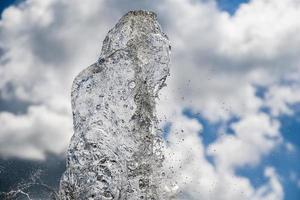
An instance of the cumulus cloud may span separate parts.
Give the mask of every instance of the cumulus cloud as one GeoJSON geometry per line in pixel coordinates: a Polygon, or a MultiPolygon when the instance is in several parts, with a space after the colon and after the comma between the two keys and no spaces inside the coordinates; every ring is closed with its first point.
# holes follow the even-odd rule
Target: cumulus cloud
{"type": "Polygon", "coordinates": [[[293,15],[298,15],[299,5],[296,1],[270,1],[254,0],[240,8],[234,16],[230,16],[226,13],[218,11],[214,3],[187,3],[190,1],[177,1],[164,7],[164,14],[176,20],[170,20],[166,27],[173,44],[173,57],[172,74],[169,88],[177,92],[170,92],[179,103],[191,106],[202,113],[211,120],[226,119],[233,114],[241,115],[256,111],[261,105],[260,99],[255,96],[255,85],[273,85],[292,72],[298,73],[299,65],[298,53],[299,49],[297,34],[293,34],[300,27],[300,23],[293,19],[293,15]],[[174,16],[174,9],[179,17],[174,16]],[[180,101],[183,96],[185,101],[180,101]]]}
{"type": "Polygon", "coordinates": [[[28,111],[21,115],[3,112],[1,119],[5,121],[7,128],[1,130],[2,142],[7,142],[3,139],[13,138],[9,149],[5,144],[1,151],[1,156],[13,156],[31,158],[42,158],[46,150],[55,153],[61,153],[65,150],[72,133],[71,125],[70,96],[70,90],[73,77],[81,70],[95,61],[100,52],[101,42],[108,29],[107,23],[113,23],[104,10],[103,1],[90,1],[88,6],[79,6],[80,2],[71,4],[66,1],[42,1],[30,0],[22,3],[18,6],[11,6],[4,11],[0,23],[0,34],[1,40],[0,45],[4,52],[1,58],[0,79],[1,99],[5,101],[24,102],[28,111]],[[47,140],[29,140],[36,137],[45,137],[52,138],[52,147],[47,149],[43,148],[49,145],[47,140]],[[51,128],[41,128],[49,121],[51,128]],[[29,151],[19,151],[23,144],[29,151]],[[20,122],[23,126],[16,124],[20,122]],[[19,136],[23,134],[27,137],[19,136]]]}
{"type": "MultiPolygon", "coordinates": [[[[232,168],[223,168],[224,163],[214,165],[207,160],[206,151],[198,134],[202,133],[202,126],[194,119],[190,119],[181,115],[178,115],[173,127],[172,125],[168,139],[167,164],[166,168],[169,178],[171,178],[172,183],[176,182],[178,188],[177,192],[180,199],[186,199],[190,200],[197,199],[231,200],[248,199],[262,200],[283,199],[284,193],[276,171],[271,167],[266,167],[264,171],[264,176],[268,179],[267,183],[258,188],[254,188],[246,177],[237,176],[232,168]]],[[[255,156],[262,154],[254,151],[257,146],[250,148],[245,148],[233,143],[226,146],[228,150],[226,153],[226,149],[221,147],[213,150],[216,154],[226,155],[227,159],[221,161],[236,166],[246,162],[250,163],[254,158],[246,153],[251,153],[255,156]],[[230,147],[237,148],[232,152],[230,147]],[[239,153],[242,150],[241,157],[239,153]],[[247,152],[248,150],[253,152],[247,152]]],[[[267,122],[265,129],[271,132],[273,131],[267,122]]],[[[235,142],[244,142],[240,139],[235,139],[235,142]]],[[[245,122],[242,122],[240,126],[242,127],[245,122]]]]}
{"type": "Polygon", "coordinates": [[[43,106],[30,106],[26,115],[17,115],[7,112],[1,112],[0,115],[1,130],[0,139],[0,148],[1,154],[7,157],[13,157],[34,158],[43,159],[46,153],[48,152],[60,154],[66,149],[66,145],[72,129],[71,126],[69,116],[58,113],[43,106]],[[61,136],[65,134],[65,138],[61,136]]]}
{"type": "Polygon", "coordinates": [[[233,124],[232,128],[235,133],[234,135],[224,135],[218,138],[216,142],[209,146],[208,150],[208,154],[213,156],[215,159],[219,168],[223,167],[228,169],[232,169],[243,166],[248,165],[254,165],[259,163],[261,157],[267,154],[281,141],[281,137],[279,131],[279,123],[275,120],[270,119],[270,117],[265,114],[260,113],[255,115],[249,115],[238,122],[233,124]]]}
{"type": "Polygon", "coordinates": [[[82,4],[81,0],[67,1],[51,0],[45,1],[27,0],[16,6],[11,6],[4,11],[0,23],[0,97],[2,101],[19,102],[26,107],[25,112],[21,114],[10,110],[1,110],[0,119],[2,127],[0,131],[1,145],[0,152],[1,156],[40,159],[44,158],[46,152],[60,154],[65,151],[72,132],[70,100],[70,89],[73,78],[82,69],[96,61],[101,49],[101,43],[108,29],[128,10],[134,8],[150,9],[156,11],[165,31],[169,36],[172,43],[172,56],[171,75],[167,82],[169,87],[162,89],[157,111],[162,122],[172,122],[169,138],[170,143],[167,150],[170,154],[170,164],[174,165],[177,180],[183,199],[283,199],[284,193],[275,169],[271,167],[265,168],[265,176],[270,181],[258,188],[254,188],[248,179],[235,175],[235,169],[248,165],[258,165],[263,156],[270,154],[277,145],[284,142],[279,130],[280,124],[276,117],[282,114],[294,114],[289,105],[300,101],[300,84],[298,80],[300,73],[298,56],[300,51],[298,32],[300,28],[299,15],[300,3],[296,0],[253,0],[241,6],[233,16],[218,10],[215,1],[166,0],[160,1],[125,1],[122,5],[118,1],[90,0],[82,4]],[[197,121],[186,117],[181,112],[187,107],[212,122],[226,122],[233,117],[240,119],[231,125],[234,134],[221,134],[207,149],[201,140],[202,125],[197,121]],[[267,89],[263,98],[256,96],[257,85],[267,89]],[[270,109],[269,113],[261,112],[264,107],[270,109]],[[211,156],[214,164],[208,161],[206,156],[211,156]]]}

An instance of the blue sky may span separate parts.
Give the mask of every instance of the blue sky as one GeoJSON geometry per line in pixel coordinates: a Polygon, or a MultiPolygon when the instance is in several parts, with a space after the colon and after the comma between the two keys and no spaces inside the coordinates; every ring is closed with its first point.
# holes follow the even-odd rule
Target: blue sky
{"type": "Polygon", "coordinates": [[[23,0],[3,0],[1,1],[0,2],[0,13],[2,13],[4,9],[10,6],[11,5],[17,4],[19,2],[23,0]]]}
{"type": "MultiPolygon", "coordinates": [[[[279,173],[286,193],[285,199],[288,200],[300,199],[300,190],[299,186],[297,182],[291,178],[291,174],[295,173],[299,177],[300,167],[299,161],[300,155],[300,104],[293,104],[295,105],[290,105],[291,109],[295,112],[291,115],[285,115],[277,116],[281,124],[280,131],[282,133],[284,140],[289,142],[294,145],[294,149],[291,153],[285,146],[281,145],[275,148],[273,152],[270,155],[263,157],[263,161],[257,166],[249,166],[243,167],[237,170],[236,173],[241,176],[244,176],[250,179],[254,186],[258,187],[265,183],[266,179],[263,172],[265,167],[270,166],[274,166],[279,173]]],[[[225,123],[216,122],[218,123],[212,123],[199,114],[194,114],[191,110],[187,110],[183,112],[187,117],[195,119],[199,121],[203,126],[203,131],[198,134],[205,146],[209,145],[217,139],[216,135],[221,126],[225,126],[225,134],[234,134],[230,128],[230,125],[238,121],[238,117],[233,117],[225,123]]],[[[257,87],[256,95],[260,98],[264,98],[264,94],[268,88],[261,87],[257,87]]]]}
{"type": "Polygon", "coordinates": [[[229,13],[232,15],[235,13],[238,8],[239,8],[240,4],[247,3],[250,1],[248,0],[217,0],[217,2],[219,9],[220,9],[229,13]]]}
{"type": "MultiPolygon", "coordinates": [[[[296,181],[293,176],[299,177],[300,167],[299,161],[300,155],[300,103],[297,103],[289,106],[293,111],[293,115],[281,115],[276,117],[279,121],[281,125],[280,127],[280,131],[283,137],[284,141],[291,143],[294,147],[292,151],[282,144],[278,146],[268,155],[262,158],[262,162],[257,165],[240,167],[235,172],[237,176],[247,177],[255,188],[258,188],[266,183],[268,179],[264,174],[265,167],[274,166],[280,176],[280,180],[283,186],[285,193],[284,200],[294,200],[300,198],[300,193],[299,182],[296,181]]],[[[235,135],[234,131],[232,130],[231,125],[239,121],[239,117],[234,116],[226,121],[212,122],[200,114],[202,113],[194,113],[192,109],[184,109],[183,114],[191,119],[195,119],[202,124],[203,130],[198,133],[199,138],[203,145],[207,147],[208,146],[217,140],[220,131],[225,134],[235,135]]],[[[267,92],[268,88],[260,86],[256,86],[256,96],[259,98],[264,99],[267,92]]],[[[164,132],[164,137],[167,141],[170,132],[170,128],[173,124],[167,123],[164,132]]],[[[206,159],[212,164],[214,165],[214,161],[212,157],[207,155],[206,159]]],[[[266,112],[270,115],[269,109],[262,109],[261,112],[266,112]]]]}
{"type": "MultiPolygon", "coordinates": [[[[256,188],[260,187],[268,181],[264,174],[264,169],[269,166],[274,166],[278,172],[281,178],[280,179],[283,185],[285,193],[284,200],[295,200],[300,198],[300,191],[298,183],[292,178],[293,174],[299,177],[300,167],[299,161],[300,155],[299,148],[300,150],[300,104],[290,105],[295,113],[292,115],[282,115],[278,117],[281,124],[280,132],[282,133],[284,140],[289,142],[295,146],[292,152],[283,145],[277,146],[268,156],[264,156],[260,164],[253,166],[247,166],[236,169],[236,173],[238,176],[247,177],[254,186],[256,188]]],[[[206,147],[215,141],[218,137],[217,135],[222,126],[224,134],[235,134],[230,127],[232,123],[236,123],[240,119],[237,117],[233,117],[225,122],[211,122],[199,113],[195,113],[190,109],[185,109],[183,112],[188,118],[195,119],[201,123],[203,127],[203,130],[199,132],[199,139],[206,147]]],[[[168,123],[165,127],[164,132],[164,137],[168,142],[168,137],[172,124],[168,123]]],[[[262,92],[266,88],[257,87],[257,96],[261,98],[263,97],[262,92]]],[[[213,158],[207,155],[206,159],[212,164],[214,165],[213,158]]]]}
{"type": "MultiPolygon", "coordinates": [[[[124,12],[133,7],[155,10],[172,43],[173,56],[170,81],[158,109],[159,115],[165,115],[164,136],[172,150],[185,153],[184,145],[200,146],[204,152],[194,150],[205,157],[196,164],[190,163],[195,168],[194,175],[212,173],[201,169],[202,165],[214,169],[213,179],[223,184],[241,184],[242,192],[252,191],[257,200],[265,199],[258,192],[261,187],[271,188],[265,193],[275,194],[276,199],[293,200],[300,199],[300,115],[299,58],[298,31],[300,26],[290,12],[299,13],[299,8],[292,6],[295,0],[288,0],[290,4],[283,5],[285,1],[274,1],[244,0],[217,0],[217,8],[199,1],[196,7],[189,1],[182,1],[171,4],[167,1],[154,2],[126,1],[123,6],[117,1],[110,1],[103,3],[92,1],[80,7],[75,3],[65,3],[55,0],[49,4],[35,0],[20,12],[11,11],[0,31],[0,46],[4,53],[0,57],[0,77],[5,77],[0,84],[0,120],[5,126],[0,132],[2,140],[0,144],[0,165],[7,170],[3,176],[15,174],[25,179],[33,168],[45,168],[51,176],[46,177],[52,185],[58,183],[59,175],[64,169],[62,162],[65,149],[72,133],[69,103],[69,90],[72,79],[82,69],[96,60],[99,52],[99,45],[104,38],[107,31],[124,12]],[[245,153],[245,157],[249,156],[248,160],[231,153],[229,143],[233,146],[248,141],[256,141],[253,148],[264,149],[260,151],[249,151],[257,156],[253,158],[245,153]],[[196,137],[187,144],[172,145],[176,139],[175,129],[184,130],[181,137],[189,136],[188,132],[196,131],[196,137]],[[245,137],[245,127],[253,127],[249,122],[261,123],[253,130],[265,135],[258,138],[245,137]],[[284,190],[284,198],[280,197],[280,192],[272,191],[270,179],[278,180],[284,190]],[[250,186],[235,179],[222,183],[223,178],[221,174],[229,174],[235,178],[243,177],[250,182],[250,186]],[[241,4],[249,4],[247,10],[236,19],[234,15],[241,4]],[[265,176],[268,167],[274,168],[275,175],[265,176]],[[261,141],[268,142],[277,145],[265,149],[261,141]],[[271,31],[274,23],[281,23],[275,31],[271,31]],[[52,56],[54,52],[61,52],[53,59],[44,59],[52,56]],[[231,17],[221,16],[220,11],[229,13],[231,17]],[[276,137],[280,137],[283,141],[275,142],[276,137]],[[228,162],[223,160],[224,155],[229,157],[228,162]],[[230,142],[229,134],[234,138],[234,142],[230,142]],[[172,111],[177,112],[175,117],[171,115],[172,111]],[[42,143],[46,140],[53,144],[42,143]],[[217,152],[211,152],[215,147],[217,152]],[[262,16],[265,20],[259,21],[262,16]],[[228,150],[229,154],[222,153],[228,150]]],[[[206,188],[199,190],[205,200],[206,194],[211,195],[216,199],[220,198],[214,191],[227,191],[220,186],[210,194],[206,188]]],[[[0,5],[0,13],[9,6],[21,2],[17,0],[1,0],[0,5]]],[[[190,184],[186,190],[196,199],[199,186],[190,184]]],[[[15,179],[5,183],[3,177],[0,180],[0,190],[14,184],[15,179]]],[[[240,199],[235,196],[227,197],[231,199],[240,199]]],[[[188,174],[188,170],[181,173],[188,174]]]]}
{"type": "Polygon", "coordinates": [[[1,1],[0,4],[0,12],[1,14],[3,10],[14,3],[16,1],[14,0],[4,0],[6,1],[1,1]]]}
{"type": "MultiPolygon", "coordinates": [[[[300,198],[300,189],[298,183],[291,177],[294,172],[299,178],[300,166],[299,162],[300,154],[300,104],[295,104],[290,107],[294,111],[294,115],[282,115],[278,117],[281,124],[280,131],[282,133],[284,140],[289,142],[294,145],[294,149],[291,153],[284,145],[277,146],[270,155],[263,157],[262,161],[259,165],[242,167],[236,170],[236,174],[240,176],[247,177],[256,188],[264,184],[267,180],[264,174],[264,169],[268,166],[274,166],[280,175],[283,186],[286,193],[284,200],[294,200],[300,198]]],[[[233,117],[226,122],[221,123],[219,122],[211,122],[199,114],[195,113],[188,109],[184,111],[184,115],[190,118],[195,119],[203,125],[203,131],[199,132],[199,136],[204,145],[207,146],[216,140],[218,131],[221,127],[225,127],[225,134],[234,134],[230,128],[230,125],[238,121],[238,117],[233,117]]],[[[263,98],[263,94],[268,89],[260,87],[257,87],[257,91],[256,95],[260,98],[263,98]]],[[[207,159],[208,159],[213,163],[209,155],[207,159]]]]}

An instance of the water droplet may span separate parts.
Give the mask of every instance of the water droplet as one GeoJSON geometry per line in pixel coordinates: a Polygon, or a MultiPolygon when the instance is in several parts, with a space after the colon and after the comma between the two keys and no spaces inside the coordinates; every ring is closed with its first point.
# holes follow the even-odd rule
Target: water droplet
{"type": "Polygon", "coordinates": [[[97,178],[98,181],[102,181],[103,177],[103,175],[98,175],[97,178]]]}
{"type": "Polygon", "coordinates": [[[103,125],[103,121],[101,120],[99,120],[95,123],[98,123],[96,124],[102,126],[103,125]]]}
{"type": "Polygon", "coordinates": [[[100,163],[103,164],[107,161],[107,158],[105,156],[104,158],[100,159],[100,163]]]}
{"type": "Polygon", "coordinates": [[[147,179],[140,179],[139,182],[139,188],[142,189],[146,188],[149,184],[149,180],[147,179]]]}
{"type": "Polygon", "coordinates": [[[101,105],[99,103],[96,107],[96,110],[100,110],[101,109],[101,105]]]}
{"type": "Polygon", "coordinates": [[[113,196],[110,191],[105,191],[103,194],[103,196],[107,199],[113,199],[113,196]]]}
{"type": "Polygon", "coordinates": [[[138,163],[135,161],[130,161],[126,163],[128,164],[127,165],[128,169],[133,170],[134,170],[138,167],[138,163]]]}
{"type": "Polygon", "coordinates": [[[130,188],[126,191],[129,193],[133,193],[135,191],[131,188],[130,188]]]}
{"type": "Polygon", "coordinates": [[[136,85],[134,81],[130,81],[128,85],[130,89],[134,89],[136,85]]]}
{"type": "Polygon", "coordinates": [[[98,64],[102,64],[106,61],[104,60],[106,59],[102,58],[98,60],[98,64]]]}

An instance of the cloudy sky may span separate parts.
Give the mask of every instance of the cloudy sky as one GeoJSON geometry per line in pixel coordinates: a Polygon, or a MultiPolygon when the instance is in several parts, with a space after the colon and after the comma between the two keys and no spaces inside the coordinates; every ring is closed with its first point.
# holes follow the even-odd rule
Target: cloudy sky
{"type": "Polygon", "coordinates": [[[102,42],[107,32],[123,14],[132,9],[143,9],[155,11],[164,31],[169,36],[172,46],[171,75],[167,82],[168,86],[162,90],[158,101],[157,109],[168,147],[168,164],[174,167],[177,175],[173,177],[180,189],[180,198],[188,200],[295,200],[300,199],[300,22],[300,0],[85,0],[0,0],[0,23],[0,191],[8,190],[39,167],[46,171],[45,181],[57,187],[59,177],[64,169],[64,157],[69,140],[72,134],[72,123],[70,103],[70,91],[72,80],[81,70],[95,62],[100,54],[102,42]]]}

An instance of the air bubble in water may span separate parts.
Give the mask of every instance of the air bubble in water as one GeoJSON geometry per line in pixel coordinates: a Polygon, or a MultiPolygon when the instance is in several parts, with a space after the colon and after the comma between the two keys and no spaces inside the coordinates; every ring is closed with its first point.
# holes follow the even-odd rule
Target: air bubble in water
{"type": "Polygon", "coordinates": [[[136,81],[130,81],[128,85],[130,89],[134,89],[136,85],[135,82],[136,81]]]}

